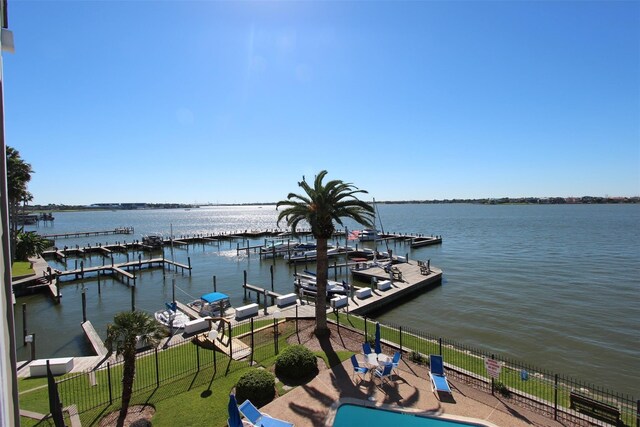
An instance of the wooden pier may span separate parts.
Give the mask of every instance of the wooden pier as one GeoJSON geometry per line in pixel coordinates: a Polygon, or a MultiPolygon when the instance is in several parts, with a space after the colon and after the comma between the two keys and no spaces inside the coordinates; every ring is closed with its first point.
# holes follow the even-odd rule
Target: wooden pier
{"type": "Polygon", "coordinates": [[[89,320],[82,323],[82,328],[85,334],[93,349],[97,356],[104,357],[108,354],[108,351],[100,337],[93,326],[89,320]]]}
{"type": "Polygon", "coordinates": [[[151,258],[151,259],[132,261],[123,263],[90,267],[84,268],[81,261],[81,268],[63,271],[58,270],[54,270],[53,274],[58,281],[60,277],[73,276],[75,280],[80,279],[84,279],[87,274],[96,273],[99,277],[101,273],[105,273],[119,276],[123,282],[126,278],[126,284],[129,284],[129,280],[133,280],[135,285],[136,276],[127,270],[132,269],[136,269],[140,270],[144,267],[150,268],[154,266],[162,266],[163,268],[168,265],[169,267],[173,266],[175,269],[180,268],[184,271],[185,269],[191,272],[190,258],[189,265],[179,263],[163,258],[151,258]]]}
{"type": "Polygon", "coordinates": [[[120,227],[112,230],[90,231],[77,232],[54,234],[42,235],[43,238],[51,239],[68,238],[73,238],[93,236],[109,235],[122,234],[134,234],[134,227],[120,227]]]}

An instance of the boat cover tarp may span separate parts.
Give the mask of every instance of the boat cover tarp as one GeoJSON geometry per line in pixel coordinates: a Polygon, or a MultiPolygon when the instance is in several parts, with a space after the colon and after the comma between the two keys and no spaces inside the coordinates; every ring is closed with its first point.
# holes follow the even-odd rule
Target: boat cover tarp
{"type": "Polygon", "coordinates": [[[201,299],[208,303],[214,303],[221,300],[227,299],[230,297],[229,296],[223,293],[215,292],[210,292],[212,293],[208,293],[201,296],[201,299]]]}

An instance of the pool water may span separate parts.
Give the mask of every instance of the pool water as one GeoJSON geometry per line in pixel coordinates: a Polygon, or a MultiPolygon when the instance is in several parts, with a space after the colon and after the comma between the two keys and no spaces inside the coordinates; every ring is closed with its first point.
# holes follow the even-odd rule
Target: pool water
{"type": "Polygon", "coordinates": [[[333,427],[344,427],[361,426],[374,427],[378,426],[383,427],[395,426],[410,427],[434,427],[469,426],[484,427],[483,424],[463,422],[439,418],[418,416],[408,413],[392,411],[348,404],[339,406],[334,420],[333,427]]]}

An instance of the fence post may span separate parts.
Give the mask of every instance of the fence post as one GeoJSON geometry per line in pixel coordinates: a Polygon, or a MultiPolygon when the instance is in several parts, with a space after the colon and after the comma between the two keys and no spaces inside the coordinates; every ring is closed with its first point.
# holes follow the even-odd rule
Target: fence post
{"type": "Polygon", "coordinates": [[[368,317],[364,316],[364,329],[365,341],[366,341],[368,337],[367,328],[367,318],[368,317]]]}
{"type": "Polygon", "coordinates": [[[107,368],[108,380],[109,396],[109,400],[110,406],[113,402],[112,391],[112,385],[110,368],[110,364],[111,363],[107,362],[107,368]]]}
{"type": "Polygon", "coordinates": [[[251,333],[251,351],[250,366],[252,366],[254,361],[254,321],[253,316],[250,321],[251,333]]]}
{"type": "Polygon", "coordinates": [[[158,388],[160,384],[159,369],[158,348],[154,348],[155,357],[156,377],[156,384],[158,388]]]}
{"type": "MultiPolygon", "coordinates": [[[[200,357],[199,350],[200,346],[196,346],[196,350],[197,366],[197,370],[199,373],[200,367],[200,357]]],[[[215,352],[215,348],[214,346],[214,350],[215,352]]]]}
{"type": "Polygon", "coordinates": [[[558,374],[556,373],[554,377],[554,420],[557,420],[558,402],[558,374]]]}
{"type": "Polygon", "coordinates": [[[636,427],[640,427],[640,399],[638,401],[637,399],[637,404],[636,421],[636,427]]]}
{"type": "Polygon", "coordinates": [[[399,326],[399,337],[400,345],[400,349],[401,353],[403,351],[402,338],[402,326],[399,326]]]}
{"type": "MultiPolygon", "coordinates": [[[[495,386],[495,380],[493,375],[491,375],[491,392],[492,396],[496,394],[494,394],[495,386]]],[[[495,359],[494,354],[491,355],[491,356],[492,361],[493,360],[495,359]]]]}
{"type": "Polygon", "coordinates": [[[439,344],[439,355],[442,356],[442,340],[441,336],[438,340],[439,344]]]}
{"type": "Polygon", "coordinates": [[[296,334],[300,333],[299,332],[298,323],[298,306],[296,303],[295,312],[295,318],[296,330],[296,334]]]}

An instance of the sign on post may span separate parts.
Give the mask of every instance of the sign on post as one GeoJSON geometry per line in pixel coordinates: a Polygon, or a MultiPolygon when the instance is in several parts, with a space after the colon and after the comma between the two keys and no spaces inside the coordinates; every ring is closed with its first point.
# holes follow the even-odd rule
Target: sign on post
{"type": "Polygon", "coordinates": [[[485,358],[484,360],[486,369],[489,376],[494,378],[498,378],[501,370],[501,366],[502,366],[500,362],[494,359],[489,358],[485,358]]]}

